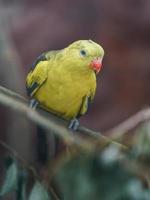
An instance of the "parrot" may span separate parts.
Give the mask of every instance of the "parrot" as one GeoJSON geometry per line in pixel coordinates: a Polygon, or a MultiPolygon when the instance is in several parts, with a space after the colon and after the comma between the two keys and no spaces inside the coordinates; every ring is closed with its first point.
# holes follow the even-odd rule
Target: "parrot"
{"type": "Polygon", "coordinates": [[[93,101],[95,94],[97,84],[96,81],[97,74],[101,71],[102,66],[102,62],[104,55],[104,50],[102,46],[93,41],[89,39],[90,40],[79,40],[72,43],[63,49],[59,50],[54,50],[45,52],[40,55],[35,61],[32,65],[27,75],[26,81],[26,85],[27,93],[30,99],[30,107],[35,109],[39,106],[43,109],[69,121],[68,129],[77,130],[79,126],[79,118],[87,112],[90,103],[93,101]]]}

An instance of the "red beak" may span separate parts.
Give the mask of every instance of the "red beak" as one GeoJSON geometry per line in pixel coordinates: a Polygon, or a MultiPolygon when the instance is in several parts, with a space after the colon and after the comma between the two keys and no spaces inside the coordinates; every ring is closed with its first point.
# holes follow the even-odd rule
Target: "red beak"
{"type": "Polygon", "coordinates": [[[93,69],[96,73],[97,75],[99,73],[102,67],[102,59],[101,58],[97,58],[93,60],[92,60],[90,64],[91,69],[93,69]]]}

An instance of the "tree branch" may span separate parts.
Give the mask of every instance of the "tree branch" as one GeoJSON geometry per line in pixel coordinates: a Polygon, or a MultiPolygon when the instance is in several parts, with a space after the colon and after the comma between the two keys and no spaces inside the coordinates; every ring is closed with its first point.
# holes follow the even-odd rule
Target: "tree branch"
{"type": "Polygon", "coordinates": [[[28,107],[28,101],[23,97],[14,92],[7,89],[1,86],[0,89],[0,104],[2,104],[5,106],[10,108],[16,112],[18,112],[25,116],[32,121],[53,133],[60,136],[67,144],[74,144],[78,146],[83,149],[90,151],[93,150],[98,147],[103,147],[108,144],[112,143],[123,149],[126,148],[125,146],[114,141],[113,141],[107,137],[103,136],[100,132],[96,132],[85,127],[80,126],[78,130],[79,133],[83,135],[83,134],[90,137],[88,138],[84,138],[77,134],[76,134],[67,128],[68,121],[62,119],[48,112],[41,110],[36,111],[28,107]],[[89,138],[93,140],[89,140],[89,138]]]}
{"type": "Polygon", "coordinates": [[[6,87],[0,86],[0,93],[6,94],[8,96],[19,100],[23,102],[27,102],[27,99],[22,96],[19,94],[14,92],[9,89],[4,88],[6,87]]]}
{"type": "Polygon", "coordinates": [[[140,111],[123,122],[117,126],[107,131],[106,130],[106,134],[110,136],[111,138],[119,140],[117,139],[121,138],[125,133],[129,133],[127,132],[131,131],[139,125],[144,122],[148,120],[150,120],[150,108],[146,108],[148,109],[144,109],[140,111]]]}

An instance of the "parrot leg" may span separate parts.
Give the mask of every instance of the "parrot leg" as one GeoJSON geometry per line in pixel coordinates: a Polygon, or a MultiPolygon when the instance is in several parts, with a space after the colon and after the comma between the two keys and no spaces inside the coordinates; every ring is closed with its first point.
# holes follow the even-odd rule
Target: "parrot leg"
{"type": "Polygon", "coordinates": [[[37,100],[33,99],[31,99],[29,103],[29,107],[35,110],[37,108],[38,104],[39,104],[37,100]]]}
{"type": "Polygon", "coordinates": [[[78,129],[79,125],[79,120],[76,118],[75,118],[71,120],[69,125],[68,128],[74,131],[76,131],[78,129]]]}

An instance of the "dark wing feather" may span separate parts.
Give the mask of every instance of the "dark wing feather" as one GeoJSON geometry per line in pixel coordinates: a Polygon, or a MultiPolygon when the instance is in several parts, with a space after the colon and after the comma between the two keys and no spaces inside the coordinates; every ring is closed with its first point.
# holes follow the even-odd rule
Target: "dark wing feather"
{"type": "Polygon", "coordinates": [[[82,100],[80,108],[78,113],[76,117],[79,118],[87,112],[89,108],[92,101],[92,96],[84,96],[82,100]]]}
{"type": "Polygon", "coordinates": [[[32,65],[30,70],[27,76],[26,83],[26,87],[28,96],[32,97],[35,93],[42,85],[47,79],[49,67],[49,61],[55,57],[59,51],[50,51],[42,54],[38,57],[32,65]]]}

